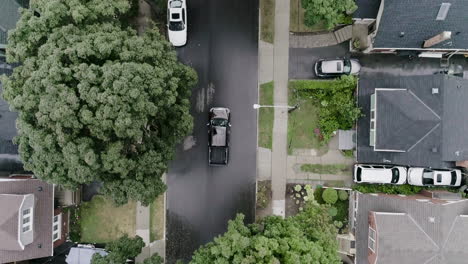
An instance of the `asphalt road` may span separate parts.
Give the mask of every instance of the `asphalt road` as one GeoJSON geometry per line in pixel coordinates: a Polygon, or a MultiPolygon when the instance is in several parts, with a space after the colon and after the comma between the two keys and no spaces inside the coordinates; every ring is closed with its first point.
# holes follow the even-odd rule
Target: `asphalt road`
{"type": "Polygon", "coordinates": [[[199,76],[199,84],[193,89],[192,100],[192,113],[194,117],[194,129],[192,137],[187,138],[177,151],[176,159],[171,163],[167,179],[168,186],[167,197],[167,243],[166,256],[168,263],[173,263],[178,259],[189,260],[194,250],[201,245],[213,240],[215,236],[226,231],[228,220],[234,218],[237,213],[246,214],[246,221],[252,222],[254,218],[255,198],[257,124],[257,114],[252,105],[257,102],[258,92],[257,85],[258,45],[258,0],[189,0],[188,5],[188,42],[185,47],[177,49],[180,59],[185,63],[195,68],[199,76]],[[209,167],[207,159],[207,125],[209,108],[215,106],[227,107],[231,109],[231,144],[229,165],[221,167],[209,167]]]}

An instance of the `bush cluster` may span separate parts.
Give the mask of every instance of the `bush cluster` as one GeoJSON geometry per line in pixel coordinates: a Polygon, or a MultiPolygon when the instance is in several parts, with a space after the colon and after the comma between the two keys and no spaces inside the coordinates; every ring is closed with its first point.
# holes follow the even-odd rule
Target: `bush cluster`
{"type": "Polygon", "coordinates": [[[351,129],[357,120],[361,115],[361,109],[357,107],[354,95],[358,79],[354,76],[343,76],[337,79],[329,81],[303,80],[291,81],[291,88],[296,92],[298,96],[307,99],[312,99],[319,108],[319,127],[322,140],[322,144],[327,144],[334,134],[338,129],[351,129]]]}
{"type": "Polygon", "coordinates": [[[410,195],[419,193],[420,191],[424,189],[423,187],[419,186],[415,186],[407,184],[401,185],[393,185],[387,184],[383,185],[371,184],[360,184],[354,186],[353,189],[360,192],[365,193],[378,193],[395,194],[410,195]]]}

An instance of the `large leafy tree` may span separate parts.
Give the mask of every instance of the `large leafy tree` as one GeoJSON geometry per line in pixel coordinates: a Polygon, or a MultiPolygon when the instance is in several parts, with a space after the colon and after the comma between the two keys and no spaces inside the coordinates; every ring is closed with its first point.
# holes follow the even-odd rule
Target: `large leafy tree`
{"type": "Polygon", "coordinates": [[[122,23],[130,7],[128,0],[33,0],[29,10],[24,10],[15,30],[9,34],[7,61],[20,64],[9,78],[3,78],[3,96],[19,114],[17,125],[20,133],[16,139],[25,168],[44,180],[70,187],[96,180],[103,182],[102,193],[109,195],[120,205],[131,199],[148,204],[166,188],[161,178],[174,154],[174,146],[192,130],[192,118],[189,113],[189,102],[190,90],[197,80],[196,73],[190,68],[178,62],[176,55],[168,42],[154,29],[140,36],[122,23]]]}
{"type": "Polygon", "coordinates": [[[191,263],[197,264],[212,263],[218,264],[239,263],[245,264],[252,263],[276,263],[293,264],[300,263],[304,264],[311,263],[317,264],[321,263],[326,264],[341,263],[337,253],[336,230],[331,223],[331,219],[324,207],[311,203],[306,210],[295,216],[284,219],[276,216],[270,216],[263,219],[257,224],[245,225],[243,221],[244,215],[238,215],[235,220],[229,221],[228,230],[225,234],[216,238],[211,242],[197,250],[194,255],[191,263]]]}
{"type": "Polygon", "coordinates": [[[302,0],[302,7],[305,9],[304,20],[305,25],[311,27],[320,22],[324,22],[327,28],[331,29],[345,19],[346,14],[350,14],[355,11],[357,7],[354,0],[302,0]]]}
{"type": "MultiPolygon", "coordinates": [[[[129,238],[126,234],[117,240],[111,242],[107,244],[105,248],[109,255],[104,256],[99,255],[101,254],[94,254],[91,263],[94,264],[116,264],[125,263],[127,259],[132,259],[139,255],[142,251],[142,249],[145,245],[141,237],[137,236],[133,238],[129,238]]],[[[164,259],[157,254],[154,255],[144,260],[143,264],[162,264],[164,259]]]]}

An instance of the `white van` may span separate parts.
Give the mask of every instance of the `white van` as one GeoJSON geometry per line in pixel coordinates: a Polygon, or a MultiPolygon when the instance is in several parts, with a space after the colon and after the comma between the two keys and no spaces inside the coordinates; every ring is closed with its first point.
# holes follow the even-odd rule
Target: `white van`
{"type": "Polygon", "coordinates": [[[398,185],[405,184],[407,180],[407,171],[406,167],[390,165],[382,165],[360,164],[356,164],[354,167],[354,175],[353,180],[357,183],[366,183],[389,184],[394,184],[398,185]]]}

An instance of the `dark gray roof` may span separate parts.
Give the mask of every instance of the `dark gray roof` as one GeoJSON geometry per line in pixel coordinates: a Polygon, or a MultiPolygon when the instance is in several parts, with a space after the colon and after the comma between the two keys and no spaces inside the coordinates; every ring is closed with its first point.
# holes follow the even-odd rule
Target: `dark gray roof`
{"type": "Polygon", "coordinates": [[[417,263],[445,264],[450,263],[465,263],[468,258],[468,251],[464,250],[468,247],[468,217],[460,217],[460,215],[468,215],[468,200],[466,199],[445,204],[433,203],[428,200],[415,200],[397,196],[364,194],[358,193],[357,217],[355,224],[356,250],[356,264],[368,263],[368,215],[370,211],[394,213],[405,213],[405,216],[391,216],[380,215],[376,219],[378,238],[378,263],[412,264],[417,263]]]}
{"type": "Polygon", "coordinates": [[[430,48],[455,49],[468,49],[468,31],[465,26],[468,22],[468,6],[465,0],[427,0],[423,1],[405,0],[385,0],[383,11],[373,46],[376,48],[404,48],[408,49],[421,48],[424,41],[444,31],[452,31],[452,38],[436,45],[430,48]],[[436,20],[442,2],[451,4],[449,11],[445,20],[436,20]],[[404,37],[400,37],[400,32],[405,32],[404,37]]]}
{"type": "MultiPolygon", "coordinates": [[[[8,103],[0,96],[0,175],[7,176],[13,173],[20,173],[24,172],[23,165],[19,157],[18,151],[18,147],[13,144],[13,139],[17,134],[16,124],[16,120],[18,116],[17,112],[10,111],[8,103]]],[[[16,65],[12,65],[5,62],[5,57],[0,56],[0,74],[10,75],[16,65]]],[[[3,91],[2,88],[2,84],[0,82],[0,95],[3,91]]]]}
{"type": "Polygon", "coordinates": [[[443,110],[443,117],[444,115],[443,123],[442,156],[444,160],[448,161],[455,160],[453,161],[468,160],[468,90],[468,81],[460,78],[448,78],[445,82],[443,93],[443,101],[444,105],[443,110]]]}
{"type": "Polygon", "coordinates": [[[388,149],[393,150],[408,151],[416,146],[418,142],[439,126],[441,122],[441,117],[429,107],[410,90],[406,89],[376,89],[377,114],[376,125],[376,129],[377,133],[375,147],[377,149],[388,149]]]}
{"type": "Polygon", "coordinates": [[[16,24],[20,17],[19,7],[27,8],[29,4],[29,0],[1,0],[0,3],[0,47],[1,49],[7,42],[8,31],[15,28],[16,24]]]}
{"type": "MultiPolygon", "coordinates": [[[[5,263],[51,256],[53,251],[52,234],[53,206],[53,185],[44,182],[36,179],[21,180],[17,179],[12,181],[0,181],[0,194],[34,194],[35,203],[33,211],[33,226],[34,238],[32,243],[25,246],[24,250],[19,251],[5,250],[0,250],[0,263],[5,263]]],[[[9,225],[2,225],[0,228],[2,232],[11,233],[11,230],[5,230],[11,226],[9,225]]],[[[12,208],[8,207],[6,208],[0,208],[0,212],[5,212],[12,208]]]]}
{"type": "Polygon", "coordinates": [[[380,6],[381,0],[356,0],[355,2],[358,8],[353,14],[353,18],[362,18],[362,19],[366,18],[371,19],[375,19],[377,16],[378,11],[380,6]]]}
{"type": "Polygon", "coordinates": [[[442,75],[397,77],[393,75],[376,75],[372,77],[362,74],[359,81],[358,104],[365,116],[359,119],[357,131],[358,139],[358,162],[365,163],[388,163],[404,165],[442,168],[454,166],[454,161],[468,159],[468,141],[465,136],[468,132],[468,103],[468,81],[457,77],[442,75]],[[374,151],[373,147],[369,146],[370,112],[370,95],[375,92],[377,88],[399,88],[406,89],[406,91],[377,91],[377,100],[376,149],[402,150],[406,152],[390,152],[374,151]],[[432,94],[432,88],[439,88],[439,94],[432,94]]]}

